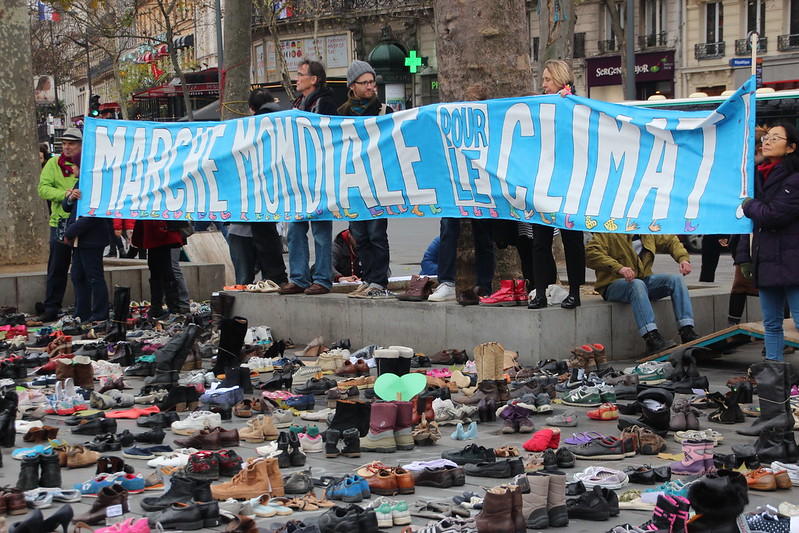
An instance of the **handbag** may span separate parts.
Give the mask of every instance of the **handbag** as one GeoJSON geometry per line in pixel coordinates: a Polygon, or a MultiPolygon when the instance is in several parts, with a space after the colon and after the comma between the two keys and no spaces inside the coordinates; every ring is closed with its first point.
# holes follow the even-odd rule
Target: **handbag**
{"type": "Polygon", "coordinates": [[[185,239],[195,233],[194,229],[193,224],[187,221],[167,221],[167,229],[170,231],[179,231],[182,237],[185,239]]]}

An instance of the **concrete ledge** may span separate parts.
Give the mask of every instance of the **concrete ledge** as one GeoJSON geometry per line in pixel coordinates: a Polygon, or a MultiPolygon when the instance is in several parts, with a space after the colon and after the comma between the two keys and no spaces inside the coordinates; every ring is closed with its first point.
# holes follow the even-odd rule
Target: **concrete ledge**
{"type": "MultiPolygon", "coordinates": [[[[46,272],[18,272],[0,274],[0,305],[16,306],[21,312],[34,313],[35,302],[44,300],[46,284],[46,272]]],[[[114,260],[105,262],[105,279],[111,295],[113,295],[113,286],[131,286],[131,299],[137,301],[150,299],[149,282],[149,271],[145,261],[137,260],[114,260]]],[[[208,300],[210,294],[223,286],[225,277],[224,265],[189,262],[181,262],[181,268],[188,287],[190,296],[197,301],[208,300]]],[[[62,306],[66,307],[74,303],[73,286],[69,281],[62,306]]]]}
{"type": "MultiPolygon", "coordinates": [[[[638,335],[629,304],[604,302],[600,296],[584,296],[582,306],[574,310],[551,307],[540,310],[529,310],[525,307],[491,308],[477,306],[463,307],[454,302],[444,303],[349,299],[339,293],[319,296],[265,294],[235,292],[234,314],[248,318],[251,325],[268,325],[276,338],[291,338],[301,344],[321,335],[329,342],[348,337],[357,348],[367,344],[404,345],[429,354],[448,348],[471,349],[478,344],[489,341],[499,341],[508,349],[519,350],[522,361],[527,364],[546,358],[565,358],[573,347],[586,343],[603,343],[610,359],[628,359],[644,356],[644,343],[638,335]]],[[[727,327],[729,290],[720,288],[699,288],[690,290],[698,334],[704,335],[727,327]]],[[[677,339],[677,332],[670,299],[653,302],[657,322],[665,337],[677,339]]],[[[758,298],[749,298],[744,321],[754,321],[762,319],[758,298]]]]}

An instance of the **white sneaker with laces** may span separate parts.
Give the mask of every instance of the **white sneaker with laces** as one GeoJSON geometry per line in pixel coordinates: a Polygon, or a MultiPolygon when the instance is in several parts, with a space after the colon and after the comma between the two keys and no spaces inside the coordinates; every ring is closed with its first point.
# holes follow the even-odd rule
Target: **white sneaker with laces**
{"type": "Polygon", "coordinates": [[[147,464],[151,467],[158,468],[163,466],[167,466],[175,468],[180,467],[184,467],[188,464],[189,458],[192,454],[197,452],[199,450],[192,448],[183,448],[175,451],[175,452],[157,457],[148,461],[147,464]]]}
{"type": "Polygon", "coordinates": [[[456,290],[454,285],[449,285],[442,282],[428,298],[428,301],[439,302],[451,301],[455,301],[456,297],[456,290]]]}
{"type": "Polygon", "coordinates": [[[173,433],[180,435],[191,435],[195,432],[206,428],[210,429],[221,425],[221,415],[208,411],[196,411],[191,413],[186,419],[177,421],[171,424],[171,429],[173,433]]]}

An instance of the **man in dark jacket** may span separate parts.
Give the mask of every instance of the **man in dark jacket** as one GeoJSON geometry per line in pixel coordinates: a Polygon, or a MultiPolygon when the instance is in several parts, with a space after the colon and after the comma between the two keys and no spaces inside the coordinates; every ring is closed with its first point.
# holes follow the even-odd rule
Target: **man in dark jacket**
{"type": "MultiPolygon", "coordinates": [[[[289,223],[287,238],[289,258],[290,282],[281,287],[279,294],[300,294],[317,295],[329,293],[332,287],[332,221],[314,221],[310,223],[315,249],[315,261],[313,274],[309,265],[310,257],[307,236],[309,222],[304,220],[289,223]]],[[[299,95],[293,104],[294,108],[303,111],[325,115],[336,115],[336,105],[332,90],[327,86],[325,69],[321,63],[305,59],[300,63],[296,76],[296,88],[299,95]]]]}
{"type": "MultiPolygon", "coordinates": [[[[356,290],[349,293],[348,297],[372,299],[386,298],[390,257],[386,218],[350,222],[349,227],[355,240],[363,271],[361,283],[356,290]]],[[[378,116],[393,112],[392,108],[380,102],[376,93],[376,73],[369,63],[356,60],[348,67],[347,78],[349,92],[347,101],[337,109],[340,116],[378,116]]]]}
{"type": "MultiPolygon", "coordinates": [[[[259,264],[262,279],[272,281],[279,285],[286,284],[288,280],[283,255],[283,244],[277,228],[277,222],[255,222],[250,224],[242,223],[234,223],[229,226],[229,245],[232,261],[236,274],[236,283],[249,284],[254,282],[255,263],[259,264]],[[253,247],[249,246],[251,240],[253,247]]],[[[249,108],[254,115],[259,115],[281,111],[280,107],[271,93],[267,89],[259,88],[251,92],[248,99],[249,108]]]]}

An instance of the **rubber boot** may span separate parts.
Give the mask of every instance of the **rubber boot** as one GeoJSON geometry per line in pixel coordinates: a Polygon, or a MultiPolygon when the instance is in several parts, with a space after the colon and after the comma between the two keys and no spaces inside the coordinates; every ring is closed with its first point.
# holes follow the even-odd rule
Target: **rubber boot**
{"type": "Polygon", "coordinates": [[[238,317],[228,318],[223,318],[220,327],[220,336],[216,363],[212,370],[215,375],[222,374],[225,368],[231,366],[236,367],[240,366],[241,360],[241,351],[248,328],[248,322],[246,318],[238,317]]]}
{"type": "Polygon", "coordinates": [[[49,454],[39,454],[40,460],[41,473],[39,481],[39,487],[47,487],[51,488],[56,487],[61,487],[62,480],[61,473],[61,468],[59,462],[59,455],[54,452],[49,454]]]}
{"type": "MultiPolygon", "coordinates": [[[[705,472],[705,450],[709,441],[701,440],[684,440],[682,443],[682,449],[685,457],[680,461],[675,461],[670,464],[672,473],[680,475],[699,475],[705,472]]],[[[712,462],[712,454],[711,456],[711,464],[712,462]]]]}
{"type": "MultiPolygon", "coordinates": [[[[523,513],[526,523],[527,529],[541,529],[548,528],[550,524],[548,512],[548,496],[550,480],[549,476],[542,474],[534,473],[536,474],[527,474],[527,481],[530,487],[530,492],[522,495],[523,503],[523,513]]],[[[563,510],[565,513],[565,506],[563,510]]]]}
{"type": "Polygon", "coordinates": [[[396,403],[397,409],[396,419],[394,429],[394,438],[397,450],[411,450],[415,448],[415,442],[412,436],[412,430],[413,406],[411,401],[399,401],[394,403],[396,403]]]}
{"type": "Polygon", "coordinates": [[[790,387],[785,387],[789,383],[790,369],[790,363],[774,361],[766,361],[751,366],[751,370],[756,380],[760,407],[760,415],[750,427],[736,430],[737,434],[753,436],[761,434],[763,430],[776,427],[787,429],[793,427],[794,421],[790,411],[789,401],[790,387]]]}
{"type": "Polygon", "coordinates": [[[18,403],[18,397],[17,393],[13,391],[8,391],[0,401],[0,446],[5,447],[14,447],[16,434],[15,427],[15,421],[17,413],[18,403]]]}
{"type": "Polygon", "coordinates": [[[156,374],[150,378],[145,380],[146,384],[155,385],[173,386],[177,383],[180,371],[195,340],[200,333],[200,328],[195,324],[189,324],[183,331],[172,338],[161,348],[155,352],[156,368],[156,374]]]}
{"type": "Polygon", "coordinates": [[[126,331],[125,327],[130,311],[130,287],[124,287],[116,286],[114,290],[113,305],[113,309],[114,313],[110,328],[107,334],[103,340],[108,343],[120,342],[126,340],[126,331]]]}
{"type": "Polygon", "coordinates": [[[341,455],[348,457],[354,457],[356,458],[361,456],[360,439],[360,434],[357,428],[352,428],[345,430],[342,434],[342,438],[344,442],[344,446],[341,451],[341,455]]]}
{"type": "Polygon", "coordinates": [[[549,482],[546,505],[549,522],[549,527],[564,527],[568,525],[569,521],[565,498],[566,482],[566,474],[548,474],[549,482]]]}
{"type": "Polygon", "coordinates": [[[397,444],[394,437],[394,429],[396,422],[398,410],[397,404],[393,402],[379,402],[372,404],[370,417],[369,430],[366,436],[361,438],[360,445],[362,451],[382,453],[394,453],[397,449],[397,444]]]}

